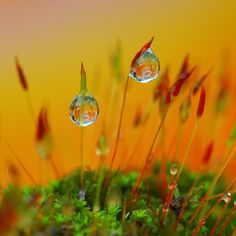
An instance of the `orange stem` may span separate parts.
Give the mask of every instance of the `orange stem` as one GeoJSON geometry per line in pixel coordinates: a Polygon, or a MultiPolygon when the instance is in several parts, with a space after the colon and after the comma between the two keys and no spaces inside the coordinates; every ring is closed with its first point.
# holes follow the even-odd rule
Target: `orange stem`
{"type": "Polygon", "coordinates": [[[116,139],[114,150],[112,157],[112,158],[109,169],[106,176],[103,188],[103,190],[105,190],[108,184],[111,172],[114,162],[118,148],[120,134],[122,122],[123,115],[124,109],[127,93],[128,84],[129,80],[129,75],[126,80],[124,92],[122,105],[121,110],[119,121],[117,134],[116,139]]]}

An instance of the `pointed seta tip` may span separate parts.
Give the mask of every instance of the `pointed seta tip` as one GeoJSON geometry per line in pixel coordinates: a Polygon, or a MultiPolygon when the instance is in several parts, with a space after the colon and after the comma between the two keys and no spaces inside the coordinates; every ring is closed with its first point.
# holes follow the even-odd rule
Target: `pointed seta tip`
{"type": "Polygon", "coordinates": [[[87,91],[86,82],[86,74],[83,64],[83,62],[81,62],[81,86],[80,91],[82,92],[86,92],[87,91]]]}
{"type": "Polygon", "coordinates": [[[81,74],[85,74],[86,73],[84,67],[83,62],[81,62],[81,74]]]}
{"type": "Polygon", "coordinates": [[[148,46],[149,47],[150,47],[154,39],[154,36],[152,36],[152,37],[147,44],[148,46]]]}

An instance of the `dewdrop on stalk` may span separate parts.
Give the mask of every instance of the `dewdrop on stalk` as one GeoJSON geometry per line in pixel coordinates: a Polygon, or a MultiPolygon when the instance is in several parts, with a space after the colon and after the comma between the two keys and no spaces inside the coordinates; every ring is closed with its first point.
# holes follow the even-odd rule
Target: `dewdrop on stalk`
{"type": "Polygon", "coordinates": [[[100,157],[106,157],[109,153],[109,149],[107,145],[107,139],[105,134],[103,133],[105,132],[102,132],[98,140],[98,141],[96,149],[96,155],[100,157]]]}
{"type": "Polygon", "coordinates": [[[175,163],[171,165],[170,169],[170,173],[173,177],[174,176],[178,173],[179,168],[178,164],[175,163]]]}
{"type": "Polygon", "coordinates": [[[98,116],[99,112],[99,106],[95,98],[87,91],[86,82],[86,74],[82,63],[81,70],[81,86],[80,93],[76,96],[73,99],[70,105],[69,110],[69,114],[71,119],[76,125],[85,127],[90,125],[94,123],[96,120],[98,116]]]}
{"type": "Polygon", "coordinates": [[[231,200],[232,194],[229,192],[225,192],[227,193],[224,193],[222,200],[226,203],[227,203],[231,200]]]}
{"type": "Polygon", "coordinates": [[[87,92],[86,94],[80,94],[74,97],[70,105],[70,117],[73,122],[78,125],[84,127],[92,124],[96,121],[99,111],[98,103],[97,103],[96,99],[87,92]]]}
{"type": "Polygon", "coordinates": [[[141,50],[137,53],[133,60],[131,64],[129,75],[131,77],[135,80],[141,83],[147,83],[153,80],[158,76],[160,69],[160,63],[158,58],[154,53],[150,47],[153,40],[153,37],[149,42],[145,44],[141,50]]]}

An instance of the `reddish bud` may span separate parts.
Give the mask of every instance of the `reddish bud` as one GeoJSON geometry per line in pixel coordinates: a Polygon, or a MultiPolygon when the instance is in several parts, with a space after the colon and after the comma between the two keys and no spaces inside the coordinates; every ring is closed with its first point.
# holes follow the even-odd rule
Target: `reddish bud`
{"type": "Polygon", "coordinates": [[[28,86],[24,72],[19,62],[17,56],[15,59],[15,63],[19,79],[21,85],[23,89],[23,90],[27,91],[28,90],[28,86]]]}
{"type": "Polygon", "coordinates": [[[185,72],[187,72],[189,67],[189,55],[186,55],[182,64],[179,74],[179,76],[185,72]]]}
{"type": "Polygon", "coordinates": [[[43,107],[40,111],[38,118],[37,129],[36,135],[36,139],[37,141],[41,141],[44,137],[50,133],[50,128],[49,128],[47,112],[46,108],[43,107]]]}
{"type": "Polygon", "coordinates": [[[211,141],[206,148],[206,149],[203,156],[202,162],[203,164],[207,164],[210,160],[213,152],[214,145],[213,141],[211,141]]]}
{"type": "Polygon", "coordinates": [[[139,107],[136,112],[136,114],[134,120],[134,125],[135,127],[139,126],[139,125],[141,122],[142,115],[142,111],[141,111],[140,107],[139,107]]]}
{"type": "Polygon", "coordinates": [[[174,97],[177,97],[180,92],[180,91],[182,87],[186,81],[191,75],[195,69],[195,66],[191,71],[182,73],[178,78],[178,79],[172,86],[172,94],[170,94],[174,97]]]}
{"type": "Polygon", "coordinates": [[[203,85],[202,87],[200,96],[197,112],[197,117],[199,120],[202,116],[204,111],[205,105],[205,101],[206,93],[203,85]]]}
{"type": "Polygon", "coordinates": [[[170,104],[171,100],[171,94],[170,89],[167,89],[166,92],[166,100],[165,101],[167,106],[170,104]]]}
{"type": "Polygon", "coordinates": [[[153,41],[154,37],[152,37],[150,41],[145,44],[141,49],[139,52],[138,50],[138,52],[133,59],[131,63],[131,67],[133,67],[136,61],[141,55],[143,52],[149,48],[150,48],[151,45],[153,41]]]}

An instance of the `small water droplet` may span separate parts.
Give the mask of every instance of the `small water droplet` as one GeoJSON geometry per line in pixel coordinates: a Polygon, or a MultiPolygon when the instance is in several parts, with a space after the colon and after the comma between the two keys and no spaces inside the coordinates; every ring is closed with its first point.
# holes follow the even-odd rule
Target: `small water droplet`
{"type": "Polygon", "coordinates": [[[169,184],[168,185],[168,189],[171,190],[175,189],[177,186],[177,182],[175,181],[169,184]]]}
{"type": "Polygon", "coordinates": [[[97,146],[95,153],[96,151],[96,155],[99,156],[107,156],[109,153],[110,149],[107,147],[103,150],[102,150],[98,147],[97,146]]]}
{"type": "Polygon", "coordinates": [[[168,212],[169,208],[167,203],[164,203],[163,208],[163,212],[164,214],[168,212]]]}
{"type": "Polygon", "coordinates": [[[139,56],[130,70],[129,76],[131,77],[137,81],[142,83],[146,83],[151,81],[155,79],[158,75],[160,68],[160,63],[158,58],[153,52],[151,49],[152,48],[148,48],[139,56]]]}
{"type": "Polygon", "coordinates": [[[86,192],[86,190],[82,189],[80,189],[79,194],[79,199],[83,201],[85,200],[86,192]]]}
{"type": "Polygon", "coordinates": [[[236,199],[234,202],[234,206],[236,207],[236,199]]]}
{"type": "Polygon", "coordinates": [[[127,212],[125,216],[126,220],[130,215],[130,212],[127,212]]]}
{"type": "Polygon", "coordinates": [[[226,203],[227,203],[231,200],[232,194],[229,192],[225,192],[227,193],[224,193],[222,200],[226,203]]]}
{"type": "Polygon", "coordinates": [[[88,93],[86,95],[82,95],[82,94],[75,96],[72,101],[69,108],[69,114],[72,121],[76,124],[84,127],[93,124],[96,120],[98,116],[99,112],[99,107],[97,102],[95,98],[88,93]]]}
{"type": "Polygon", "coordinates": [[[200,223],[201,226],[205,224],[207,220],[206,218],[205,218],[201,220],[200,223]]]}
{"type": "Polygon", "coordinates": [[[100,157],[106,157],[108,155],[110,150],[108,146],[107,145],[107,139],[104,133],[104,131],[103,131],[98,140],[97,146],[96,149],[96,155],[100,157]]]}
{"type": "Polygon", "coordinates": [[[170,169],[170,173],[173,177],[174,176],[178,173],[179,167],[177,163],[175,163],[171,165],[170,169]]]}

